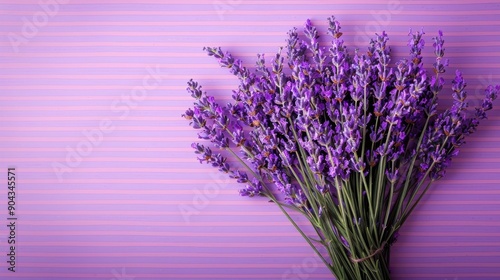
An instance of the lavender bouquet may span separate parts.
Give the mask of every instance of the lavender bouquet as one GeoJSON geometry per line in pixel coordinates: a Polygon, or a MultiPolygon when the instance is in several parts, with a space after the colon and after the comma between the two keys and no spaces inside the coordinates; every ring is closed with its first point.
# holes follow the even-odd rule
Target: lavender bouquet
{"type": "Polygon", "coordinates": [[[367,51],[348,52],[343,40],[339,22],[332,17],[328,21],[328,32],[332,39],[329,50],[320,46],[318,30],[308,20],[301,37],[295,28],[288,33],[287,46],[276,54],[267,66],[263,55],[257,55],[256,71],[251,71],[242,65],[241,61],[218,48],[205,47],[206,52],[238,78],[241,84],[232,93],[233,102],[221,106],[193,80],[189,81],[187,90],[195,100],[193,109],[188,109],[183,115],[198,132],[199,139],[209,140],[217,149],[198,143],[192,144],[200,162],[206,162],[246,186],[239,193],[244,196],[265,196],[278,206],[337,279],[390,279],[389,262],[390,247],[397,238],[399,230],[433,182],[441,178],[467,135],[474,132],[497,96],[500,86],[486,88],[482,105],[471,112],[467,111],[466,84],[459,70],[451,83],[453,102],[450,108],[440,112],[437,107],[438,94],[445,84],[443,76],[447,63],[444,59],[443,36],[441,32],[432,40],[436,58],[430,73],[424,69],[421,55],[424,45],[423,32],[410,32],[410,57],[391,64],[390,53],[385,32],[370,41],[367,51]],[[308,219],[318,236],[307,236],[290,215],[288,211],[298,211],[308,219]],[[227,157],[235,158],[240,164],[230,166],[227,157]]]}

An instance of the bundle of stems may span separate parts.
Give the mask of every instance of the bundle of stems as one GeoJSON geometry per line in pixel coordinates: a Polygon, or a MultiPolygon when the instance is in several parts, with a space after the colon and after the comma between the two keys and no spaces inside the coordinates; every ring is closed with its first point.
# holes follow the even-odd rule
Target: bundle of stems
{"type": "Polygon", "coordinates": [[[206,47],[205,51],[239,79],[240,85],[232,93],[233,102],[221,106],[193,80],[189,80],[187,90],[195,100],[193,109],[188,109],[183,115],[198,132],[199,138],[210,141],[218,150],[214,151],[207,145],[192,143],[199,161],[208,163],[246,186],[239,193],[244,196],[265,196],[277,205],[337,279],[390,279],[389,263],[390,248],[397,238],[399,230],[421,200],[433,182],[441,178],[467,135],[474,132],[497,96],[500,86],[487,86],[482,104],[471,113],[467,107],[466,83],[458,70],[451,84],[453,104],[445,110],[438,110],[438,94],[446,83],[443,77],[448,62],[444,60],[443,33],[439,33],[433,40],[435,59],[430,73],[424,68],[422,53],[424,46],[423,31],[411,32],[409,42],[410,56],[392,64],[385,32],[372,39],[366,51],[349,52],[342,39],[339,22],[332,17],[328,21],[328,32],[331,37],[331,47],[320,47],[318,30],[307,20],[302,36],[294,28],[288,33],[287,44],[271,60],[271,65],[267,67],[264,55],[258,55],[256,70],[252,71],[243,66],[241,61],[219,48],[206,47]],[[288,211],[298,211],[306,217],[316,232],[316,236],[307,236],[290,215],[288,211]],[[227,153],[241,164],[231,166],[226,157],[227,153]]]}

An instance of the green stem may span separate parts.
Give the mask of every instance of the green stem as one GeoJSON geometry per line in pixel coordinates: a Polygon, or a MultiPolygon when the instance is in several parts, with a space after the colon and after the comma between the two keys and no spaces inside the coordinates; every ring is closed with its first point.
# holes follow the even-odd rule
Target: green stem
{"type": "Polygon", "coordinates": [[[326,266],[328,267],[331,272],[335,275],[334,271],[331,266],[322,255],[306,235],[283,207],[277,200],[272,193],[267,187],[267,185],[263,182],[261,177],[256,174],[242,159],[229,148],[226,149],[241,162],[249,172],[250,172],[258,179],[265,189],[265,195],[272,201],[277,204],[279,208],[282,212],[306,241],[326,266]]]}
{"type": "Polygon", "coordinates": [[[262,181],[262,180],[261,176],[255,173],[240,157],[230,148],[226,148],[226,150],[230,152],[233,156],[237,158],[240,163],[243,164],[246,169],[256,178],[260,181],[262,181]]]}
{"type": "Polygon", "coordinates": [[[306,235],[300,228],[296,223],[290,216],[288,213],[281,205],[272,194],[267,197],[277,204],[280,209],[285,215],[295,228],[301,235],[322,261],[329,270],[335,275],[334,271],[331,266],[322,255],[318,250],[315,245],[311,242],[310,238],[306,236],[306,235]]]}
{"type": "MultiPolygon", "coordinates": [[[[411,177],[417,157],[417,155],[415,155],[412,159],[406,175],[405,183],[402,189],[398,194],[397,201],[397,207],[393,213],[391,213],[391,224],[396,224],[398,217],[399,214],[402,208],[402,205],[407,193],[411,177]]],[[[428,126],[430,119],[431,116],[428,116],[422,130],[423,132],[420,136],[417,145],[415,149],[418,155],[420,148],[420,147],[422,143],[423,137],[428,126]]]]}

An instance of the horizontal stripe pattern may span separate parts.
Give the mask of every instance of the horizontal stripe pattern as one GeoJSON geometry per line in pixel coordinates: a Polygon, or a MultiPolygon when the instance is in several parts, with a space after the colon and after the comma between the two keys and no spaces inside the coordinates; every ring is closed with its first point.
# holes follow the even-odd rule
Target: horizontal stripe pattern
{"type": "MultiPolygon", "coordinates": [[[[500,83],[500,4],[495,0],[470,1],[418,0],[405,1],[369,0],[302,1],[260,0],[118,0],[114,1],[82,0],[58,0],[60,4],[50,6],[55,0],[0,0],[0,166],[4,187],[7,167],[17,167],[17,273],[9,272],[3,257],[0,266],[0,279],[189,279],[333,279],[302,238],[273,204],[261,198],[251,199],[237,196],[239,185],[206,165],[199,165],[189,145],[198,138],[181,115],[193,102],[185,90],[187,81],[192,77],[222,102],[230,102],[230,93],[237,85],[237,80],[202,51],[203,46],[220,46],[242,60],[246,67],[253,68],[257,52],[269,59],[284,44],[287,31],[293,27],[301,28],[309,17],[323,34],[326,30],[326,16],[335,15],[341,23],[346,43],[351,51],[358,47],[363,51],[374,32],[388,31],[394,62],[407,55],[408,28],[425,29],[425,67],[432,66],[432,37],[441,29],[445,34],[446,57],[450,59],[444,91],[440,97],[441,107],[451,103],[450,85],[455,70],[460,68],[467,80],[471,107],[476,105],[486,84],[500,83]]],[[[500,279],[500,265],[500,114],[496,108],[463,148],[444,178],[436,183],[400,233],[399,239],[392,248],[391,265],[393,279],[500,279]]],[[[5,256],[7,248],[6,209],[0,212],[0,252],[5,256]]],[[[305,220],[294,212],[300,226],[313,235],[305,220]]],[[[6,208],[6,187],[0,195],[6,208]]],[[[326,35],[320,42],[327,47],[329,40],[326,35]]]]}

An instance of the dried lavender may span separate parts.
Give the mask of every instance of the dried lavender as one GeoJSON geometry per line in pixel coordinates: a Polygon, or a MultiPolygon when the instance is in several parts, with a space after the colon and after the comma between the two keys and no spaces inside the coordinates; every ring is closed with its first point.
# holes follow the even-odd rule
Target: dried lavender
{"type": "Polygon", "coordinates": [[[398,231],[433,182],[443,177],[448,166],[467,136],[475,131],[480,121],[485,118],[500,90],[500,86],[489,86],[485,91],[485,99],[480,107],[469,113],[467,106],[466,82],[458,70],[452,83],[453,105],[441,113],[437,107],[438,95],[445,85],[444,74],[448,63],[444,58],[444,41],[442,31],[432,40],[436,58],[430,73],[423,67],[424,31],[410,32],[408,45],[410,52],[409,58],[392,63],[387,33],[383,32],[372,39],[366,52],[359,51],[349,52],[343,41],[340,23],[332,17],[328,19],[328,33],[331,38],[330,48],[320,47],[318,31],[308,19],[301,36],[295,28],[289,31],[286,46],[267,62],[263,54],[258,55],[255,71],[251,71],[242,65],[241,61],[219,48],[208,47],[204,50],[239,79],[240,84],[232,93],[233,102],[221,106],[193,80],[189,80],[187,90],[195,100],[193,109],[188,109],[183,115],[198,132],[199,138],[210,141],[218,150],[214,151],[208,147],[198,143],[192,144],[199,161],[210,164],[246,186],[239,191],[242,196],[264,196],[275,202],[314,250],[337,279],[389,279],[389,248],[397,239],[398,231]],[[289,209],[299,211],[308,218],[319,236],[307,237],[288,214],[289,209]],[[221,151],[226,151],[240,163],[236,166],[231,166],[221,151]],[[328,255],[319,254],[318,246],[326,247],[328,255]],[[282,194],[277,197],[274,190],[282,194]],[[314,246],[313,240],[320,241],[314,246]]]}

